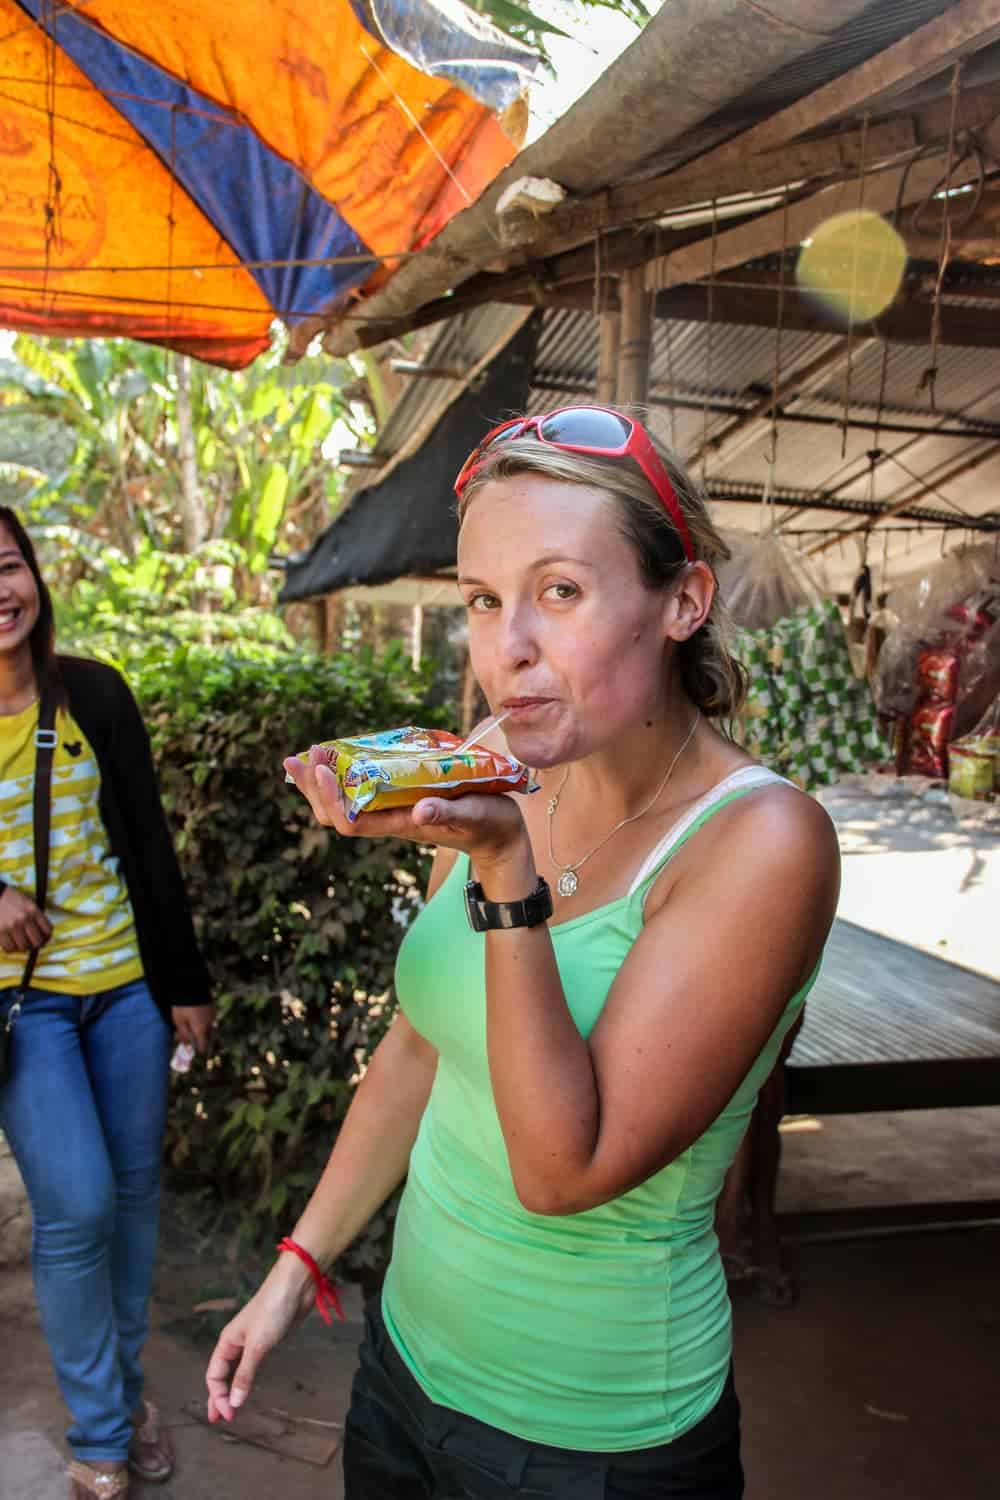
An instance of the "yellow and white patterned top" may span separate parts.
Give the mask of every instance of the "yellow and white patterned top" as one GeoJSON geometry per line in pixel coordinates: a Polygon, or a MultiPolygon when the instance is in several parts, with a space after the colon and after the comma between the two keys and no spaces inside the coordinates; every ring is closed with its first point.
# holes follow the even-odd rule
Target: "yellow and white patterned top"
{"type": "MultiPolygon", "coordinates": [[[[98,993],[141,978],[143,971],[131,902],[99,810],[100,772],[95,753],[69,712],[60,709],[56,724],[58,742],[53,761],[49,878],[46,914],[54,932],[41,950],[31,985],[71,995],[98,993]]],[[[37,703],[16,715],[0,717],[0,875],[9,885],[32,897],[35,890],[33,815],[35,740],[39,710],[37,703]]],[[[19,984],[23,975],[25,955],[0,952],[0,988],[19,984]]]]}

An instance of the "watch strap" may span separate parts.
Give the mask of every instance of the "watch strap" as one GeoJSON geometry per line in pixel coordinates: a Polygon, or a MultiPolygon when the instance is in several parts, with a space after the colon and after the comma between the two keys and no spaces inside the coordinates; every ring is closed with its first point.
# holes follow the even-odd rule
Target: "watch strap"
{"type": "Polygon", "coordinates": [[[465,899],[468,918],[473,931],[506,930],[540,925],[552,915],[553,907],[550,887],[543,876],[539,876],[536,888],[522,900],[493,902],[486,899],[482,886],[478,881],[467,881],[465,888],[465,899]]]}

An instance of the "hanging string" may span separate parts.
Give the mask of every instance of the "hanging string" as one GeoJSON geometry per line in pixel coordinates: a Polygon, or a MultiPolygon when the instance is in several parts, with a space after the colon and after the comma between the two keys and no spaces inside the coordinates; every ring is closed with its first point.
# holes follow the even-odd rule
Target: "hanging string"
{"type": "Polygon", "coordinates": [[[703,487],[707,485],[709,407],[713,367],[714,296],[717,256],[718,226],[718,210],[717,201],[713,196],[712,203],[712,226],[709,279],[708,284],[706,346],[706,377],[703,412],[702,451],[702,472],[701,477],[703,487]]]}
{"type": "Polygon", "coordinates": [[[167,253],[166,328],[168,335],[173,327],[173,265],[174,237],[176,221],[174,212],[177,177],[176,173],[177,161],[176,113],[171,111],[170,171],[169,178],[167,221],[168,230],[167,253]]]}
{"type": "Polygon", "coordinates": [[[770,408],[770,438],[767,475],[759,515],[758,535],[763,534],[765,517],[768,521],[768,529],[774,531],[773,493],[778,451],[778,397],[782,366],[781,361],[786,282],[786,268],[788,241],[789,194],[786,187],[783,199],[782,230],[782,242],[780,259],[775,344],[775,355],[770,408]]]}
{"type": "Polygon", "coordinates": [[[56,11],[55,0],[42,0],[40,18],[45,35],[44,107],[47,120],[48,154],[47,179],[44,207],[44,235],[42,287],[42,303],[47,304],[50,267],[53,253],[62,246],[61,212],[61,179],[57,168],[55,131],[57,90],[57,68],[56,11]]]}
{"type": "MultiPolygon", "coordinates": [[[[467,205],[471,206],[473,199],[435,143],[427,133],[408,104],[397,91],[375,57],[363,43],[359,43],[359,50],[389,90],[399,107],[430,150],[446,174],[464,198],[467,205]]],[[[498,246],[501,242],[498,231],[487,221],[487,231],[498,246]]]]}
{"type": "Polygon", "coordinates": [[[883,344],[880,377],[873,437],[873,448],[879,451],[881,424],[883,419],[890,344],[888,339],[884,339],[883,344]]]}
{"type": "MultiPolygon", "coordinates": [[[[668,408],[670,429],[670,443],[671,451],[675,456],[678,452],[677,439],[676,386],[673,350],[673,319],[668,315],[663,321],[667,374],[670,396],[668,408]]],[[[654,227],[654,263],[658,263],[660,254],[661,229],[658,222],[654,227]]]]}
{"type": "Polygon", "coordinates": [[[886,596],[889,592],[889,546],[890,534],[887,528],[883,533],[883,545],[881,571],[882,585],[882,593],[886,596]]]}
{"type": "Polygon", "coordinates": [[[664,320],[667,366],[667,373],[671,394],[669,409],[671,451],[676,455],[678,451],[677,441],[676,414],[676,388],[673,353],[673,320],[669,317],[664,320]]]}
{"type": "Polygon", "coordinates": [[[593,300],[593,313],[599,337],[599,322],[603,307],[602,271],[601,266],[601,231],[597,230],[594,241],[594,277],[593,300]]]}
{"type": "Polygon", "coordinates": [[[842,424],[841,461],[845,459],[849,426],[853,368],[854,310],[857,283],[859,258],[858,254],[865,189],[867,142],[870,116],[867,112],[863,116],[860,149],[857,214],[852,271],[852,278],[848,309],[847,352],[844,407],[842,424]]]}
{"type": "Polygon", "coordinates": [[[928,389],[930,411],[936,413],[936,382],[938,371],[937,358],[941,329],[941,302],[943,281],[951,255],[952,235],[951,212],[951,184],[955,161],[955,142],[958,106],[963,59],[959,58],[954,65],[950,89],[951,101],[948,141],[947,166],[943,192],[943,206],[937,270],[932,307],[930,353],[930,363],[921,376],[918,390],[928,389]]]}
{"type": "Polygon", "coordinates": [[[921,477],[911,469],[894,453],[887,453],[887,458],[905,473],[909,478],[922,487],[924,491],[931,493],[963,517],[968,517],[969,512],[926,479],[921,477]]]}

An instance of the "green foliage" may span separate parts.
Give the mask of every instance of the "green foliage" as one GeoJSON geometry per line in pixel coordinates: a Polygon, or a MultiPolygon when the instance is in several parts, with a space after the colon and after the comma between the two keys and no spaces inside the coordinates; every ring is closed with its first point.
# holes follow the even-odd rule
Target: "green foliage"
{"type": "Polygon", "coordinates": [[[466,0],[472,9],[485,16],[504,34],[533,48],[550,71],[554,71],[546,46],[546,37],[565,37],[570,34],[550,18],[556,16],[570,18],[574,11],[596,11],[605,10],[621,14],[638,26],[643,26],[653,13],[643,0],[577,0],[575,5],[533,7],[514,0],[466,0]]]}
{"type": "Polygon", "coordinates": [[[60,649],[97,658],[127,669],[134,660],[146,664],[153,656],[169,664],[179,648],[217,646],[238,657],[269,659],[299,648],[278,615],[272,608],[241,603],[235,586],[247,560],[242,548],[226,540],[208,543],[194,555],[162,551],[144,541],[131,560],[115,547],[103,546],[72,527],[34,528],[47,576],[59,575],[61,556],[66,569],[75,569],[79,575],[68,596],[62,591],[54,595],[60,649]]]}
{"type": "MultiPolygon", "coordinates": [[[[428,866],[426,851],[398,842],[340,839],[317,825],[305,801],[283,778],[282,758],[334,733],[426,720],[426,679],[412,674],[399,650],[330,659],[299,655],[263,664],[193,646],[135,656],[130,675],[151,734],[162,787],[203,949],[217,989],[219,1021],[212,1058],[175,1080],[167,1153],[175,1187],[211,1192],[248,1239],[267,1245],[292,1224],[314,1186],[367,1059],[392,1017],[394,956],[406,926],[419,906],[428,866]]],[[[372,1267],[385,1255],[392,1204],[349,1249],[342,1270],[372,1267]]]]}
{"type": "Polygon", "coordinates": [[[246,371],[225,373],[189,360],[182,369],[171,352],[125,340],[69,341],[19,335],[11,359],[0,359],[0,501],[16,505],[37,538],[54,546],[42,554],[48,577],[84,618],[95,593],[129,594],[129,606],[158,597],[160,612],[272,607],[278,579],[268,566],[275,550],[294,551],[308,545],[333,517],[340,502],[340,477],[326,450],[341,431],[351,445],[371,440],[371,424],[355,397],[344,393],[356,375],[350,363],[316,356],[285,366],[281,338],[246,371]],[[181,430],[188,432],[195,459],[193,489],[183,476],[181,430]],[[189,398],[181,401],[181,373],[189,398]]]}

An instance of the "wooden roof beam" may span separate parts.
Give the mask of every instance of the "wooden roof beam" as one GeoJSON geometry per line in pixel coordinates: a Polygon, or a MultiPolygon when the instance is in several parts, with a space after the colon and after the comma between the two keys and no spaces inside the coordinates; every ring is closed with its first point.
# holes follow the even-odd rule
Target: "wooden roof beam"
{"type": "MultiPolygon", "coordinates": [[[[986,464],[1000,457],[1000,445],[988,441],[985,447],[979,448],[971,456],[967,456],[946,470],[942,475],[931,482],[923,483],[886,507],[873,520],[860,522],[854,526],[845,528],[834,538],[820,543],[807,550],[807,555],[812,556],[825,552],[830,545],[855,532],[872,529],[880,523],[898,516],[910,514],[922,495],[929,493],[938,493],[940,486],[951,483],[977,470],[986,464]]],[[[969,517],[971,522],[988,520],[988,517],[969,517]]],[[[958,516],[959,524],[965,524],[965,517],[958,516]]],[[[891,461],[891,453],[886,457],[891,461]]]]}
{"type": "MultiPolygon", "coordinates": [[[[882,214],[921,201],[937,189],[948,171],[948,162],[944,152],[865,176],[862,193],[858,180],[847,181],[761,215],[736,228],[728,229],[650,261],[646,269],[646,285],[652,291],[700,281],[712,274],[782,250],[795,248],[827,218],[860,207],[882,214]]],[[[952,173],[952,186],[960,186],[974,178],[979,168],[972,162],[963,162],[952,173]]]]}
{"type": "MultiPolygon", "coordinates": [[[[776,320],[775,300],[771,291],[719,283],[712,288],[711,313],[715,323],[774,328],[776,320]]],[[[941,328],[938,342],[943,346],[1000,349],[1000,319],[981,307],[962,307],[944,301],[941,307],[941,328]]],[[[871,335],[903,343],[929,343],[931,334],[932,302],[902,298],[874,323],[855,323],[854,336],[871,335]]],[[[693,322],[709,321],[709,288],[704,285],[680,287],[657,295],[655,316],[693,322]]],[[[782,322],[785,330],[829,335],[844,332],[843,326],[834,324],[827,314],[816,308],[792,286],[787,290],[782,322]]]]}
{"type": "Polygon", "coordinates": [[[870,339],[856,341],[843,338],[836,344],[790,372],[743,414],[732,421],[718,433],[700,444],[685,460],[692,470],[709,458],[718,463],[731,460],[737,452],[756,441],[761,431],[769,425],[771,414],[783,404],[807,395],[852,357],[859,356],[870,339]]]}
{"type": "MultiPolygon", "coordinates": [[[[721,170],[702,169],[700,158],[653,178],[625,184],[565,206],[548,215],[541,231],[537,221],[523,226],[524,243],[499,254],[491,269],[510,269],[571,248],[602,233],[652,219],[703,202],[742,194],[778,192],[790,183],[857,174],[862,160],[862,131],[859,127],[796,143],[747,159],[721,170]]],[[[870,126],[864,152],[868,165],[898,157],[917,148],[928,137],[913,115],[908,115],[870,126]]],[[[979,124],[987,124],[1000,110],[995,89],[988,100],[982,96],[968,114],[979,124]]]]}
{"type": "MultiPolygon", "coordinates": [[[[755,154],[726,166],[706,166],[702,156],[653,178],[625,184],[560,208],[548,216],[542,229],[536,221],[523,229],[530,239],[524,246],[514,248],[494,263],[509,269],[561,252],[611,230],[652,219],[699,203],[747,192],[764,193],[780,190],[790,183],[857,175],[863,157],[870,168],[919,147],[946,140],[950,127],[951,101],[947,99],[934,100],[869,125],[866,139],[863,127],[842,128],[755,154]]],[[[983,129],[996,119],[1000,106],[996,86],[984,84],[960,96],[955,124],[958,131],[983,129]]]]}

